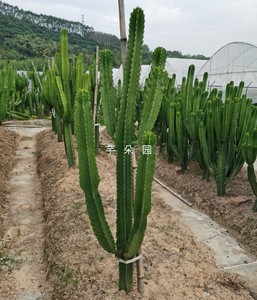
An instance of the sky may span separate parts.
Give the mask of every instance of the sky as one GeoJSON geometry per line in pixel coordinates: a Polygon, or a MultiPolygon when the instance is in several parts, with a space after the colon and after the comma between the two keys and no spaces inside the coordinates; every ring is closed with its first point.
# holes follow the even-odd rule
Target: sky
{"type": "MultiPolygon", "coordinates": [[[[144,42],[152,50],[159,46],[161,46],[171,51],[177,50],[183,53],[192,55],[201,54],[207,56],[211,56],[222,47],[228,43],[236,41],[245,42],[257,45],[257,0],[251,0],[175,0],[124,0],[127,29],[127,33],[130,14],[134,8],[139,6],[144,10],[145,16],[145,27],[144,42]]],[[[81,22],[84,14],[84,23],[98,31],[114,34],[119,37],[119,25],[118,0],[33,0],[5,0],[4,2],[18,7],[24,10],[29,10],[35,13],[51,15],[69,20],[81,22]]]]}

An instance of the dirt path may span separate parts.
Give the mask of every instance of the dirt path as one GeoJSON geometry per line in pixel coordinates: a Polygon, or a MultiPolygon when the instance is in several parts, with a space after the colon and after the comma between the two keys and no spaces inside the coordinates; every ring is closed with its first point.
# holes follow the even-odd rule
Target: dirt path
{"type": "Polygon", "coordinates": [[[4,225],[6,232],[2,242],[2,247],[8,250],[9,256],[14,257],[14,262],[12,272],[5,274],[7,280],[11,285],[11,292],[8,287],[5,295],[5,289],[1,289],[0,299],[11,300],[32,300],[49,299],[48,292],[48,287],[45,286],[46,274],[43,259],[43,245],[44,237],[43,232],[44,228],[43,219],[42,201],[40,191],[40,184],[37,173],[35,152],[36,140],[36,134],[40,132],[43,128],[12,128],[21,136],[16,154],[16,164],[11,174],[10,187],[10,192],[8,196],[8,208],[4,217],[4,225]]]}

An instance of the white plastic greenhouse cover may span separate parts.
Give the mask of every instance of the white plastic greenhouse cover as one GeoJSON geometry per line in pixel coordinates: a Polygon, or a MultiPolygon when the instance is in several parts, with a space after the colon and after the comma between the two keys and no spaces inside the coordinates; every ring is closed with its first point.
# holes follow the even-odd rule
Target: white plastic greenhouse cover
{"type": "Polygon", "coordinates": [[[172,58],[167,58],[165,68],[168,73],[169,77],[172,77],[173,74],[176,74],[176,78],[175,85],[180,86],[182,82],[183,77],[187,76],[188,69],[190,65],[194,65],[195,67],[195,74],[197,74],[207,61],[207,60],[192,59],[172,58]]]}
{"type": "MultiPolygon", "coordinates": [[[[173,74],[176,74],[176,85],[178,86],[182,83],[182,78],[187,76],[187,74],[189,66],[193,64],[195,67],[195,73],[196,75],[201,68],[207,61],[207,60],[188,59],[174,58],[167,58],[165,68],[168,73],[169,77],[172,77],[173,74]]],[[[149,74],[151,67],[150,65],[142,65],[141,67],[140,84],[142,86],[144,85],[145,81],[149,74]]],[[[113,69],[113,72],[114,84],[117,84],[118,80],[122,80],[122,66],[118,69],[113,69]]]]}
{"type": "Polygon", "coordinates": [[[209,74],[208,79],[208,85],[210,89],[217,88],[224,91],[226,86],[230,81],[234,81],[234,84],[237,85],[242,81],[244,82],[244,92],[247,96],[247,97],[252,99],[253,103],[257,103],[257,47],[251,44],[242,42],[233,42],[224,46],[217,51],[205,64],[197,74],[197,78],[202,79],[204,73],[206,72],[209,74]]]}

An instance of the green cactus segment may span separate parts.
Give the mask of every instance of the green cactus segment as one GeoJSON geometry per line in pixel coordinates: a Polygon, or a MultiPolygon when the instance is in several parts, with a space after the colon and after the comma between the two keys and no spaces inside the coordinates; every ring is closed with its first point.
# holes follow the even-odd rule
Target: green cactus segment
{"type": "Polygon", "coordinates": [[[113,237],[105,217],[102,201],[98,191],[99,179],[97,168],[95,155],[94,126],[90,101],[89,92],[85,90],[79,90],[76,97],[75,112],[75,125],[76,137],[78,148],[79,169],[80,179],[80,185],[85,194],[88,213],[92,226],[94,232],[101,246],[108,252],[115,253],[115,245],[113,237]]]}
{"type": "Polygon", "coordinates": [[[112,55],[110,50],[102,50],[100,57],[100,89],[102,102],[103,114],[106,127],[108,133],[114,138],[115,131],[116,127],[116,114],[115,110],[116,106],[116,92],[113,84],[112,65],[112,55]]]}
{"type": "Polygon", "coordinates": [[[149,146],[151,150],[149,154],[145,154],[142,150],[141,152],[138,161],[137,173],[136,178],[136,188],[134,208],[134,221],[128,241],[126,256],[126,259],[130,259],[136,255],[140,247],[143,240],[146,227],[147,223],[147,217],[150,212],[151,208],[151,189],[154,172],[155,162],[155,151],[156,139],[155,135],[151,132],[146,132],[142,140],[142,147],[149,146]]]}
{"type": "Polygon", "coordinates": [[[138,94],[141,62],[141,52],[143,42],[144,22],[144,16],[143,12],[140,8],[136,8],[131,14],[128,47],[123,82],[122,97],[121,101],[117,127],[115,135],[115,141],[117,157],[117,240],[117,248],[118,254],[123,258],[126,249],[126,245],[131,227],[132,213],[132,177],[131,154],[124,154],[125,148],[133,146],[134,138],[134,123],[136,98],[138,94]]]}
{"type": "MultiPolygon", "coordinates": [[[[133,146],[134,138],[134,127],[135,117],[136,99],[139,92],[139,84],[142,55],[142,51],[144,28],[144,14],[141,8],[137,8],[133,10],[130,18],[129,35],[126,60],[124,70],[122,93],[117,124],[117,128],[115,134],[115,142],[117,158],[116,172],[117,176],[117,230],[116,232],[117,240],[116,244],[117,248],[117,256],[123,259],[126,251],[126,247],[132,224],[132,193],[133,189],[132,174],[132,167],[131,154],[127,153],[124,153],[125,148],[133,146]]],[[[132,282],[133,268],[133,264],[126,265],[119,262],[119,288],[128,292],[130,291],[132,282]]]]}
{"type": "Polygon", "coordinates": [[[63,121],[63,133],[64,139],[65,151],[67,156],[68,164],[69,167],[74,167],[76,162],[75,152],[72,137],[72,123],[67,121],[63,121]]]}
{"type": "Polygon", "coordinates": [[[257,197],[257,185],[255,172],[254,167],[253,165],[248,165],[247,169],[248,175],[248,179],[251,186],[253,192],[256,197],[257,197]]]}
{"type": "Polygon", "coordinates": [[[257,185],[255,172],[254,167],[253,165],[248,165],[247,169],[248,173],[248,179],[251,186],[253,192],[256,197],[256,198],[255,202],[253,206],[253,211],[256,212],[257,210],[257,185]]]}
{"type": "Polygon", "coordinates": [[[63,89],[67,99],[67,107],[71,107],[70,90],[69,84],[70,76],[70,70],[68,52],[68,30],[63,28],[61,31],[60,45],[60,49],[61,69],[61,76],[63,84],[63,89]]]}
{"type": "Polygon", "coordinates": [[[62,100],[63,112],[63,119],[65,120],[69,119],[69,115],[71,107],[68,107],[68,103],[66,95],[63,88],[62,81],[60,76],[56,76],[56,83],[59,91],[61,102],[62,100]]]}
{"type": "Polygon", "coordinates": [[[251,132],[247,132],[245,135],[244,141],[242,144],[242,152],[244,160],[248,165],[253,165],[256,159],[257,153],[257,128],[256,128],[251,132]]]}
{"type": "Polygon", "coordinates": [[[5,119],[7,111],[7,107],[9,95],[8,87],[9,87],[7,66],[6,68],[5,66],[4,68],[0,73],[0,124],[5,119]]]}
{"type": "Polygon", "coordinates": [[[220,196],[224,196],[225,194],[225,186],[227,182],[226,181],[226,155],[227,153],[226,144],[221,144],[218,150],[217,157],[216,177],[217,191],[217,195],[220,196]]]}
{"type": "Polygon", "coordinates": [[[165,67],[165,65],[167,57],[167,52],[164,48],[160,47],[158,47],[154,50],[153,55],[153,57],[151,67],[151,69],[154,69],[156,67],[161,67],[163,70],[165,67]]]}
{"type": "Polygon", "coordinates": [[[159,111],[161,106],[164,95],[163,87],[164,83],[167,79],[167,73],[163,69],[159,67],[155,67],[152,71],[147,81],[146,86],[144,93],[145,94],[145,98],[141,120],[138,133],[138,143],[141,143],[142,138],[144,133],[152,129],[156,120],[159,111]]]}
{"type": "Polygon", "coordinates": [[[254,162],[256,161],[257,153],[257,128],[255,128],[255,129],[245,134],[244,142],[242,144],[242,153],[244,160],[248,165],[247,169],[248,175],[248,180],[251,186],[253,192],[256,197],[256,200],[253,207],[253,211],[257,212],[257,185],[255,172],[254,167],[254,162]]]}
{"type": "Polygon", "coordinates": [[[214,164],[210,155],[210,153],[207,142],[206,133],[206,129],[203,122],[202,121],[199,125],[199,135],[200,143],[202,151],[204,161],[211,175],[215,177],[216,175],[215,165],[214,164]]]}

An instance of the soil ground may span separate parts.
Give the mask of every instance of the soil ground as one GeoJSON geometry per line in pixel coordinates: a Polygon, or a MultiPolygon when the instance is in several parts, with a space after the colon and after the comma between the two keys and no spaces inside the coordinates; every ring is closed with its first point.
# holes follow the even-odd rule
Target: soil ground
{"type": "MultiPolygon", "coordinates": [[[[57,144],[57,138],[49,129],[39,134],[36,154],[41,185],[43,206],[38,210],[43,210],[45,225],[44,259],[47,270],[47,281],[53,291],[49,299],[86,299],[173,299],[177,300],[186,299],[253,299],[253,295],[246,289],[242,278],[223,272],[216,266],[212,251],[205,245],[196,241],[190,230],[179,222],[179,216],[175,215],[159,196],[157,191],[153,188],[152,208],[148,221],[148,226],[143,244],[144,265],[145,273],[145,293],[144,298],[137,293],[135,284],[132,293],[128,295],[117,290],[117,259],[101,249],[92,232],[87,215],[83,193],[79,186],[78,169],[68,169],[62,142],[57,144]]],[[[244,169],[227,190],[228,196],[224,198],[217,197],[214,182],[202,182],[200,171],[194,168],[183,175],[175,172],[174,165],[170,165],[158,158],[155,176],[171,187],[197,207],[205,211],[214,219],[229,228],[231,235],[236,236],[251,253],[256,253],[256,223],[256,215],[251,211],[252,200],[237,207],[232,206],[229,202],[229,197],[235,195],[245,195],[253,199],[244,169]]],[[[101,150],[97,160],[101,180],[100,189],[108,221],[114,233],[115,231],[115,157],[101,150]]],[[[3,185],[3,190],[8,190],[8,177],[13,164],[13,158],[16,141],[15,135],[0,128],[0,149],[3,157],[0,161],[0,181],[3,185]]],[[[5,268],[0,269],[0,287],[11,286],[15,283],[7,281],[5,275],[18,267],[14,261],[12,270],[5,268]]],[[[4,211],[8,205],[5,192],[0,199],[1,203],[0,208],[4,211]]],[[[1,224],[0,232],[2,238],[8,229],[1,224]]],[[[107,141],[104,134],[103,142],[107,141]]]]}

